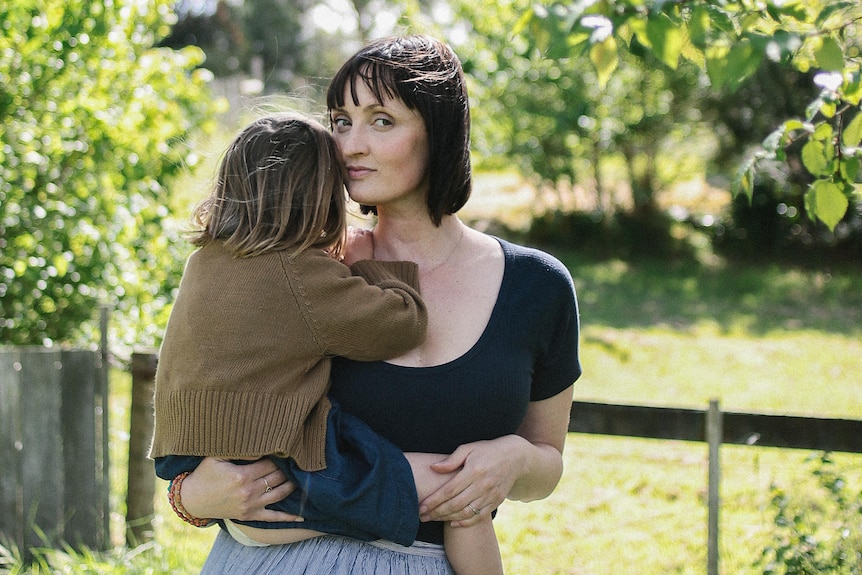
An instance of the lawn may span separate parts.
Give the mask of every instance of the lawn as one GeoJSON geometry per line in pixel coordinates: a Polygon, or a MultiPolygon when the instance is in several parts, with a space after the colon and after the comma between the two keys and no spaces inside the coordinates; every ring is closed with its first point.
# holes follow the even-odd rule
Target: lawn
{"type": "MultiPolygon", "coordinates": [[[[576,399],[613,402],[703,408],[715,397],[724,409],[862,419],[862,272],[855,270],[793,270],[775,266],[733,266],[713,261],[708,265],[653,262],[590,261],[573,248],[553,251],[571,270],[579,295],[582,330],[582,359],[585,371],[575,388],[576,399]]],[[[571,434],[567,439],[564,476],[553,496],[537,503],[504,503],[495,522],[508,575],[556,574],[607,575],[706,574],[706,445],[693,443],[571,434]]],[[[770,506],[770,484],[782,485],[791,493],[808,494],[813,483],[806,451],[741,446],[722,447],[721,572],[727,575],[752,575],[764,572],[754,565],[772,533],[774,511],[770,506]]],[[[51,561],[53,573],[197,573],[216,530],[200,530],[184,525],[170,513],[161,486],[157,492],[156,540],[133,551],[121,547],[125,456],[128,434],[128,375],[112,376],[112,447],[114,455],[114,552],[92,557],[58,555],[51,561]]],[[[836,454],[836,464],[857,494],[862,487],[862,455],[836,454]]]]}

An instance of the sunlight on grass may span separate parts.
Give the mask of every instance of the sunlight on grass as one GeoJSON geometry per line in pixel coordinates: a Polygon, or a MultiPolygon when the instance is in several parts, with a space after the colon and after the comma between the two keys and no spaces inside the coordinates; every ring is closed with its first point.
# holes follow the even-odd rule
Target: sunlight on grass
{"type": "MultiPolygon", "coordinates": [[[[495,522],[507,572],[511,575],[556,574],[598,575],[628,573],[643,575],[683,574],[702,575],[706,572],[706,517],[707,453],[705,444],[570,434],[566,445],[564,476],[558,489],[546,500],[528,503],[505,502],[495,522]]],[[[770,484],[774,481],[789,487],[810,484],[805,451],[727,446],[722,448],[722,505],[720,515],[722,572],[737,575],[756,575],[755,561],[769,541],[772,518],[768,509],[770,484]]],[[[835,459],[856,489],[862,488],[862,455],[835,454],[835,459]]]]}
{"type": "Polygon", "coordinates": [[[668,328],[641,330],[586,326],[584,330],[582,358],[586,373],[576,385],[575,394],[577,399],[640,404],[658,404],[684,407],[705,408],[711,398],[719,399],[723,410],[766,412],[802,415],[857,418],[862,414],[862,396],[859,392],[859,375],[862,371],[862,341],[844,336],[817,332],[787,333],[766,338],[755,336],[728,336],[717,334],[709,327],[678,331],[668,328]]]}
{"type": "MultiPolygon", "coordinates": [[[[553,251],[571,269],[581,306],[583,375],[574,388],[578,400],[705,409],[710,399],[717,398],[723,410],[854,418],[862,417],[859,375],[862,368],[862,274],[854,270],[790,270],[775,266],[731,266],[713,260],[707,266],[675,262],[588,261],[573,249],[553,251]]],[[[564,477],[555,492],[546,500],[528,503],[504,502],[495,521],[507,575],[666,575],[706,575],[706,532],[707,452],[705,444],[570,434],[567,440],[564,477]]],[[[103,553],[51,551],[29,572],[0,550],[0,574],[33,575],[39,573],[170,574],[198,574],[218,530],[193,528],[175,517],[165,498],[166,483],[159,480],[155,498],[154,541],[131,549],[125,546],[124,519],[131,377],[122,370],[111,372],[111,550],[103,553]]],[[[722,447],[721,570],[726,575],[760,575],[754,564],[773,532],[769,487],[774,482],[804,492],[812,484],[804,451],[728,445],[722,447]]],[[[476,191],[464,214],[479,221],[492,213],[503,213],[506,226],[522,227],[535,198],[516,176],[502,174],[478,177],[476,191]]],[[[835,454],[836,461],[855,491],[862,489],[862,455],[835,454]]],[[[188,179],[189,195],[201,185],[188,179]]]]}

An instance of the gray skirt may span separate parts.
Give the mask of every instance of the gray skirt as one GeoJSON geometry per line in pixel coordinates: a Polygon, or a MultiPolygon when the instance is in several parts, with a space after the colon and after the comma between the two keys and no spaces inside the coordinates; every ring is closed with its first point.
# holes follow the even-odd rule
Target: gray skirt
{"type": "Polygon", "coordinates": [[[363,542],[358,540],[334,536],[322,536],[287,545],[251,547],[240,544],[222,530],[217,537],[202,570],[201,575],[255,574],[260,575],[455,575],[442,546],[419,542],[410,547],[405,547],[386,541],[363,542]]]}

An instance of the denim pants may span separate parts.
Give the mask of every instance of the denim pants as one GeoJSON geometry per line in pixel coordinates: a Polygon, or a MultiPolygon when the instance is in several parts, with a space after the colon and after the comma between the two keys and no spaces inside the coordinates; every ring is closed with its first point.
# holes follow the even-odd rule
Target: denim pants
{"type": "MultiPolygon", "coordinates": [[[[402,452],[390,442],[373,431],[361,420],[342,411],[334,400],[328,417],[325,452],[327,467],[321,471],[310,472],[300,469],[292,459],[272,457],[273,461],[298,488],[286,498],[267,507],[303,517],[303,522],[234,521],[241,524],[261,528],[301,528],[368,541],[384,539],[409,547],[415,538],[419,523],[418,497],[410,466],[402,452]]],[[[156,458],[157,475],[168,480],[197,467],[203,456],[170,456],[156,458]]]]}

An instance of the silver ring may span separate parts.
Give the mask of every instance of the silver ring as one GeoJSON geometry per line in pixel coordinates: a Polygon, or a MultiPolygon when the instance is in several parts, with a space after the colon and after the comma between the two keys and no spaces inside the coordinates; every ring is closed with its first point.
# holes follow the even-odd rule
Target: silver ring
{"type": "Polygon", "coordinates": [[[475,507],[471,504],[468,504],[467,507],[468,508],[472,511],[474,515],[478,515],[482,512],[480,510],[475,507]]]}
{"type": "Polygon", "coordinates": [[[273,488],[269,485],[267,479],[264,477],[263,479],[266,486],[265,493],[271,492],[273,488]]]}

